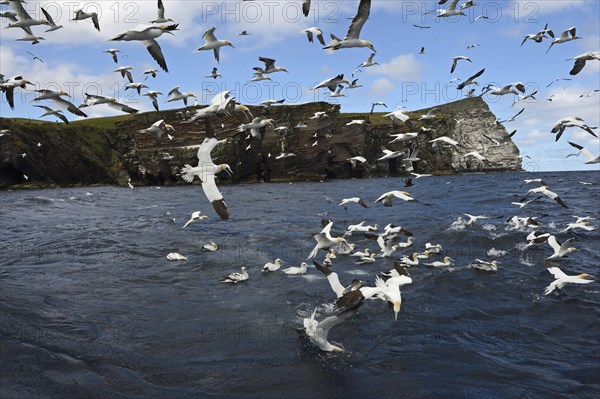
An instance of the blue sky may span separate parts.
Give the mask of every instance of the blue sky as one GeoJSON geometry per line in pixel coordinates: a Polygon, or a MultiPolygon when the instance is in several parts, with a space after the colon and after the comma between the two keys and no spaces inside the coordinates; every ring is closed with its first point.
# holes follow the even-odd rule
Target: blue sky
{"type": "MultiPolygon", "coordinates": [[[[583,145],[596,155],[600,151],[600,141],[583,131],[569,130],[557,144],[550,131],[555,121],[568,116],[580,116],[591,126],[600,126],[600,96],[579,97],[600,88],[600,62],[590,62],[578,76],[568,75],[573,63],[565,60],[585,52],[600,50],[600,2],[592,0],[546,1],[480,1],[466,12],[468,16],[443,19],[422,13],[440,8],[435,1],[407,1],[373,0],[370,18],[362,29],[361,38],[372,41],[377,51],[375,59],[380,65],[364,69],[355,76],[364,87],[346,92],[346,97],[328,99],[324,90],[307,90],[314,84],[341,73],[350,79],[355,68],[370,55],[370,49],[345,49],[332,53],[325,52],[319,43],[309,43],[301,30],[311,26],[320,26],[328,40],[330,32],[343,38],[360,1],[313,1],[309,18],[300,15],[301,1],[164,1],[167,16],[180,24],[175,36],[163,35],[159,40],[171,73],[160,72],[156,79],[143,80],[143,70],[159,67],[139,42],[112,42],[107,39],[156,17],[156,1],[30,1],[24,6],[33,17],[40,16],[40,7],[44,7],[64,29],[44,34],[44,27],[33,27],[34,32],[47,38],[37,46],[15,40],[23,35],[20,29],[0,29],[0,72],[8,77],[21,75],[41,88],[63,89],[73,95],[75,104],[81,104],[84,91],[115,97],[142,112],[153,109],[146,97],[139,97],[132,90],[124,91],[125,80],[112,70],[127,64],[133,67],[134,79],[166,94],[174,86],[196,94],[200,103],[208,103],[210,96],[204,89],[213,93],[230,88],[241,103],[256,104],[264,100],[285,98],[287,103],[325,100],[341,104],[343,112],[366,112],[372,101],[385,101],[391,112],[398,104],[412,110],[460,99],[464,95],[447,82],[454,77],[464,79],[485,67],[479,87],[491,83],[501,86],[519,81],[526,85],[528,93],[538,89],[537,102],[512,105],[515,96],[484,97],[498,118],[508,118],[525,106],[525,111],[513,122],[506,124],[508,131],[517,130],[514,140],[523,154],[530,155],[523,162],[527,170],[598,170],[598,165],[584,165],[584,156],[564,158],[575,150],[567,144],[567,139],[583,145]],[[557,34],[575,25],[582,39],[556,45],[545,55],[550,42],[520,44],[525,35],[543,29],[545,22],[557,34]],[[273,82],[245,84],[252,76],[252,67],[259,66],[258,55],[272,58],[291,72],[271,74],[273,82]],[[202,34],[214,25],[216,38],[230,40],[236,48],[222,47],[220,64],[216,62],[211,52],[192,53],[203,43],[202,34]],[[89,21],[69,21],[75,9],[99,12],[101,32],[97,32],[89,21]],[[461,62],[454,73],[450,74],[451,57],[459,55],[469,56],[473,62],[461,62]],[[103,50],[115,47],[124,54],[116,65],[103,50]],[[216,65],[223,77],[216,80],[204,78],[216,65]],[[31,51],[46,63],[34,60],[25,51],[31,51]],[[417,29],[412,24],[430,26],[430,29],[417,29]],[[557,81],[547,87],[556,77],[573,79],[557,81]],[[475,43],[480,46],[467,50],[467,45],[475,43]],[[487,15],[489,19],[474,20],[480,15],[487,15]],[[244,30],[250,32],[248,36],[237,35],[244,30]],[[425,54],[418,54],[420,47],[425,47],[425,54]]],[[[0,103],[0,117],[38,117],[42,112],[31,103],[35,93],[19,91],[15,96],[15,111],[10,110],[4,98],[0,103]]],[[[113,115],[119,112],[105,106],[86,108],[91,117],[113,115]]],[[[165,97],[158,97],[163,109],[180,107],[181,103],[164,104],[165,97]]]]}

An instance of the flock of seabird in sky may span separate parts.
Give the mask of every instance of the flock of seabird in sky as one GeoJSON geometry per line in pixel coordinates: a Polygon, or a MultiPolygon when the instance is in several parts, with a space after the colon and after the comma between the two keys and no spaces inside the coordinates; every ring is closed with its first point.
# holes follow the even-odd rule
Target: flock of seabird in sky
{"type": "MultiPolygon", "coordinates": [[[[329,330],[354,314],[362,303],[369,299],[379,299],[390,304],[396,321],[401,308],[400,287],[413,282],[408,269],[431,257],[443,254],[442,245],[427,243],[423,249],[396,260],[394,269],[376,275],[374,287],[357,280],[344,287],[332,267],[337,255],[352,257],[360,264],[376,264],[379,259],[392,257],[396,251],[416,245],[410,232],[402,227],[389,224],[379,233],[379,226],[367,226],[364,221],[350,227],[342,237],[332,232],[333,221],[325,220],[321,231],[314,235],[315,246],[307,257],[328,280],[333,292],[335,314],[317,321],[317,309],[303,321],[305,333],[322,351],[343,351],[342,347],[328,341],[329,330]],[[379,250],[366,249],[360,253],[349,240],[354,233],[373,238],[379,250]],[[322,252],[326,252],[323,260],[316,260],[322,252]],[[406,237],[406,241],[398,241],[398,237],[406,237]]],[[[181,170],[181,178],[190,184],[198,176],[205,195],[222,221],[229,219],[229,211],[215,181],[215,175],[223,171],[232,175],[230,165],[213,163],[211,153],[219,143],[212,126],[211,118],[238,112],[244,114],[248,122],[239,126],[238,131],[260,142],[267,129],[286,129],[267,116],[269,108],[285,102],[277,99],[263,102],[264,115],[254,117],[247,107],[237,102],[229,90],[215,95],[208,106],[189,114],[189,121],[204,120],[207,135],[197,150],[198,166],[184,165],[181,170]]],[[[344,39],[330,33],[331,42],[326,42],[322,29],[313,26],[304,30],[309,42],[319,41],[324,50],[332,52],[352,48],[364,48],[370,50],[368,58],[358,64],[353,74],[379,63],[373,59],[378,54],[372,41],[361,38],[361,30],[369,20],[371,0],[360,0],[356,14],[351,20],[344,39]]],[[[170,70],[158,40],[164,34],[176,35],[180,25],[166,16],[163,0],[157,0],[157,18],[146,25],[141,25],[110,38],[112,42],[139,41],[165,74],[170,70]]],[[[65,98],[70,96],[65,92],[40,89],[34,102],[51,101],[61,108],[54,109],[45,105],[35,105],[45,111],[40,117],[53,116],[69,123],[62,109],[79,116],[87,117],[82,108],[105,104],[121,112],[134,114],[139,111],[110,97],[86,94],[83,104],[77,106],[65,98]]],[[[42,7],[44,18],[34,19],[24,9],[22,0],[1,1],[12,9],[1,12],[0,17],[10,20],[7,28],[23,30],[25,36],[17,40],[36,44],[46,39],[33,33],[35,28],[44,25],[46,34],[64,27],[56,24],[42,7]]],[[[342,198],[339,205],[347,209],[381,205],[388,207],[401,200],[404,206],[435,206],[418,201],[407,191],[393,190],[382,194],[371,204],[358,197],[342,198]]],[[[131,66],[120,66],[114,71],[129,82],[126,87],[149,99],[155,110],[159,110],[158,96],[164,94],[150,89],[149,78],[155,79],[160,70],[150,69],[142,73],[145,83],[136,83],[131,66]]],[[[557,35],[546,25],[542,30],[525,36],[521,44],[550,42],[547,53],[553,46],[580,39],[574,26],[557,35]]],[[[561,244],[554,235],[530,233],[527,246],[539,245],[545,242],[553,250],[547,259],[553,261],[564,257],[576,250],[571,247],[572,237],[561,244]]],[[[340,73],[311,87],[311,90],[328,89],[331,97],[343,97],[345,91],[362,87],[355,78],[352,82],[340,73]]],[[[569,207],[545,182],[532,180],[525,183],[540,183],[539,187],[528,190],[520,202],[513,203],[522,208],[533,202],[547,197],[565,209],[569,207]]],[[[516,96],[516,103],[533,97],[536,93],[527,93],[522,82],[513,82],[500,87],[489,85],[483,87],[479,95],[516,96]]],[[[221,48],[234,47],[230,40],[220,39],[215,27],[210,27],[201,38],[205,41],[194,52],[212,51],[212,56],[219,64],[221,48]]],[[[567,128],[578,128],[597,138],[596,127],[588,126],[579,116],[568,116],[557,121],[551,131],[558,141],[567,128]]],[[[570,277],[553,265],[547,269],[556,279],[546,289],[545,294],[562,289],[566,283],[586,284],[592,281],[586,273],[570,277]]],[[[250,81],[270,80],[273,73],[289,72],[274,59],[260,56],[250,81]]],[[[19,88],[24,89],[34,84],[20,75],[6,79],[0,74],[0,87],[10,107],[14,109],[14,91],[19,88]]],[[[407,171],[413,171],[412,162],[418,161],[418,150],[409,146],[408,150],[396,151],[383,148],[378,162],[400,157],[407,171]]],[[[457,1],[440,0],[439,5],[449,4],[436,12],[438,17],[464,16],[464,10],[474,5],[474,1],[465,1],[460,7],[457,1]]],[[[158,143],[166,135],[171,140],[175,129],[161,119],[139,132],[155,136],[158,143]]],[[[592,51],[572,57],[572,76],[578,75],[588,61],[600,60],[600,51],[592,51]]],[[[187,109],[189,100],[197,96],[176,86],[168,93],[166,102],[182,102],[187,109]]],[[[483,68],[457,85],[458,90],[469,89],[467,96],[474,96],[478,78],[486,72],[483,68]]],[[[461,216],[452,224],[453,228],[476,228],[478,221],[489,216],[465,214],[466,222],[461,216]]],[[[515,229],[540,227],[536,218],[520,218],[516,216],[506,222],[515,229]]],[[[469,268],[492,272],[498,269],[498,261],[475,259],[469,268]]],[[[72,21],[91,20],[95,29],[100,30],[98,15],[79,9],[72,17],[72,21]]],[[[394,125],[407,123],[410,117],[400,108],[385,114],[394,125]]],[[[251,278],[245,266],[240,272],[228,275],[221,281],[236,284],[251,278]]],[[[432,146],[449,146],[457,150],[463,146],[445,135],[430,141],[432,146]]],[[[459,72],[463,63],[472,63],[470,57],[459,55],[450,59],[450,73],[459,72]]],[[[392,135],[391,143],[412,143],[420,131],[392,135]]],[[[579,151],[575,155],[584,154],[588,163],[599,163],[600,159],[578,143],[568,142],[579,151]]],[[[299,267],[290,267],[282,270],[286,275],[303,275],[312,268],[308,263],[302,262],[299,267]]],[[[432,267],[443,268],[452,266],[454,261],[448,256],[422,264],[432,267]]],[[[577,218],[577,222],[569,225],[565,231],[576,229],[591,230],[590,218],[577,218]]],[[[263,273],[275,272],[281,269],[283,260],[277,259],[263,266],[263,273]]],[[[485,151],[471,151],[462,156],[486,162],[485,151]]],[[[120,49],[112,48],[104,51],[114,63],[119,64],[120,49]]],[[[183,227],[209,218],[197,210],[183,227]]],[[[362,155],[347,158],[353,168],[367,161],[362,155]]],[[[435,108],[417,119],[424,122],[437,119],[435,108]]],[[[216,79],[222,76],[215,66],[205,78],[216,79]]],[[[168,260],[187,260],[186,256],[169,252],[168,260]]],[[[278,160],[296,155],[282,148],[278,160]]],[[[318,112],[310,119],[319,120],[329,117],[326,112],[318,112]]],[[[303,2],[303,13],[307,17],[311,6],[309,0],[303,2]]],[[[219,249],[213,241],[203,249],[211,252],[219,249]]],[[[388,107],[382,102],[372,102],[371,114],[376,107],[388,107]]],[[[348,125],[366,123],[358,119],[350,121],[348,125]]],[[[30,52],[33,61],[45,62],[30,52]]],[[[508,120],[512,121],[523,112],[524,108],[508,120]]],[[[412,179],[406,178],[405,187],[412,185],[412,179]]],[[[500,145],[499,141],[490,139],[490,145],[500,145]]],[[[418,29],[428,29],[427,25],[414,25],[418,29]]],[[[412,173],[414,178],[427,177],[412,173]]],[[[245,31],[239,34],[244,36],[252,33],[245,31]]]]}

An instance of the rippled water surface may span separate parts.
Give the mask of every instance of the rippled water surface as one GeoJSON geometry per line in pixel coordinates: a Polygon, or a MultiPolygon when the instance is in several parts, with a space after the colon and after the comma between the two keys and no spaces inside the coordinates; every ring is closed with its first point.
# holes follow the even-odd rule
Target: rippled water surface
{"type": "MultiPolygon", "coordinates": [[[[596,217],[592,225],[599,228],[600,173],[563,173],[470,175],[421,178],[407,191],[427,205],[397,201],[389,209],[371,202],[385,191],[404,188],[401,179],[346,180],[320,183],[225,185],[221,188],[229,206],[231,221],[220,222],[198,187],[101,187],[0,193],[1,250],[0,255],[0,398],[196,398],[206,396],[277,398],[285,397],[480,398],[598,397],[600,390],[600,282],[566,287],[561,294],[543,295],[544,289],[553,279],[544,260],[552,253],[548,244],[523,250],[527,231],[511,230],[504,221],[514,215],[542,216],[539,231],[555,233],[560,242],[572,236],[577,252],[552,263],[570,274],[589,273],[600,278],[600,243],[598,230],[561,233],[566,224],[575,220],[572,215],[596,217]],[[281,257],[287,266],[298,266],[315,246],[312,237],[325,217],[334,221],[333,235],[341,235],[347,226],[362,221],[382,227],[390,222],[413,231],[416,244],[372,265],[355,265],[351,257],[338,255],[333,266],[343,283],[358,278],[372,284],[378,271],[389,270],[399,256],[423,250],[426,242],[440,243],[456,263],[446,270],[422,266],[410,269],[414,284],[402,287],[403,304],[397,323],[391,310],[382,301],[367,301],[352,318],[331,330],[329,339],[342,344],[346,352],[334,354],[320,352],[305,338],[301,321],[317,307],[320,320],[334,296],[325,277],[312,266],[304,277],[260,272],[265,263],[281,257]],[[520,210],[509,202],[518,200],[531,186],[521,185],[526,177],[542,177],[570,207],[565,209],[546,197],[520,210]],[[461,230],[448,228],[462,212],[491,217],[461,230]],[[240,285],[225,285],[218,280],[246,265],[251,279],[240,285]],[[476,258],[500,261],[499,270],[493,274],[465,267],[476,258]],[[369,209],[351,206],[345,211],[337,202],[356,195],[369,202],[369,209]],[[181,228],[196,209],[211,219],[181,228]],[[190,261],[170,262],[165,256],[172,251],[184,254],[190,261]],[[200,251],[211,239],[221,247],[214,254],[200,251]]],[[[355,234],[347,239],[359,248],[378,249],[376,242],[355,234]]]]}

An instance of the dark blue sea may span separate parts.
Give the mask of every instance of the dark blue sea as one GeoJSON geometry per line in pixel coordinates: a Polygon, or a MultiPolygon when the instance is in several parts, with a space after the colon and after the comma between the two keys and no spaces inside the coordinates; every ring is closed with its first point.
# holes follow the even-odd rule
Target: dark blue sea
{"type": "MultiPolygon", "coordinates": [[[[198,186],[160,187],[99,187],[0,192],[0,398],[203,398],[598,398],[600,389],[600,172],[548,172],[463,175],[414,179],[414,186],[406,189],[422,203],[395,202],[390,208],[372,202],[385,191],[405,188],[400,178],[328,181],[320,183],[220,185],[232,219],[220,221],[198,186]],[[312,266],[305,276],[288,276],[279,271],[262,275],[263,264],[280,257],[288,268],[305,260],[315,243],[311,236],[321,230],[321,219],[333,219],[333,235],[341,235],[349,224],[399,224],[414,233],[415,245],[370,265],[356,265],[350,256],[338,255],[332,265],[344,284],[356,277],[372,285],[378,272],[391,269],[394,260],[424,248],[426,242],[443,245],[444,253],[429,260],[440,260],[444,254],[455,259],[452,267],[439,269],[420,265],[409,269],[414,283],[402,287],[403,304],[397,322],[387,304],[378,300],[366,301],[354,316],[330,330],[329,339],[344,346],[344,353],[323,353],[306,338],[301,321],[317,307],[320,321],[335,297],[325,277],[312,266]],[[578,251],[549,264],[545,259],[553,252],[547,244],[525,250],[526,236],[532,229],[514,230],[505,221],[514,215],[539,217],[539,232],[555,233],[560,243],[571,237],[578,251]],[[510,204],[536,185],[523,185],[524,178],[541,178],[570,206],[567,210],[545,196],[522,209],[510,204]],[[557,265],[568,274],[590,273],[598,281],[585,285],[567,285],[560,294],[544,295],[544,288],[554,280],[546,268],[557,265]],[[594,231],[561,232],[574,216],[593,216],[594,231]],[[221,283],[219,279],[245,265],[251,279],[235,286],[221,283]],[[449,227],[463,212],[490,216],[461,230],[449,227]],[[486,272],[466,267],[476,258],[499,261],[498,272],[486,272]],[[347,211],[337,205],[342,198],[360,196],[370,207],[350,206],[347,211]],[[193,211],[199,210],[211,218],[182,228],[193,211]],[[171,262],[165,256],[172,251],[187,256],[189,261],[171,262]],[[220,246],[216,252],[202,252],[201,247],[212,240],[220,246]]],[[[379,250],[376,242],[356,233],[347,239],[361,249],[379,250]]]]}

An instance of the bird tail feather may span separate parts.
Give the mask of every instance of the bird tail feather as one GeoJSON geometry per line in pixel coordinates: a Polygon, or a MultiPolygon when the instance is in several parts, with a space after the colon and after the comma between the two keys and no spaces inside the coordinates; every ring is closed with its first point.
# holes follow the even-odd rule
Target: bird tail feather
{"type": "Polygon", "coordinates": [[[194,171],[192,166],[188,164],[185,164],[183,168],[181,170],[181,175],[184,181],[188,183],[192,183],[193,180],[195,175],[194,171]]]}

